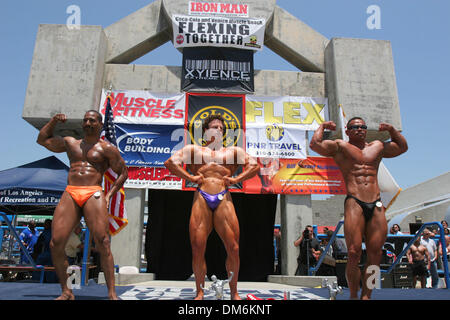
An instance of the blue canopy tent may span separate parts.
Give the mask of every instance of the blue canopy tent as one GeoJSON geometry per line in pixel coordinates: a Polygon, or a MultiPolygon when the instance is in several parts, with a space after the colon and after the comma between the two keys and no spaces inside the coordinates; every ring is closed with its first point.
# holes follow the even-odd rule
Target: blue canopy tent
{"type": "Polygon", "coordinates": [[[46,214],[53,214],[54,209],[66,187],[69,168],[61,161],[54,156],[52,156],[14,168],[0,171],[0,211],[10,214],[35,214],[39,215],[46,214]]]}

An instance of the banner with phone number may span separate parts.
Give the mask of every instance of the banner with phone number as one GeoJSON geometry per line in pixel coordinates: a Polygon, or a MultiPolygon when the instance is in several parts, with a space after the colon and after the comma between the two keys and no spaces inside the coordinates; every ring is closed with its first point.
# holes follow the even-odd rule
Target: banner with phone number
{"type": "Polygon", "coordinates": [[[323,194],[327,195],[340,194],[346,194],[346,189],[344,179],[339,168],[332,158],[320,157],[309,157],[305,159],[282,159],[260,158],[257,159],[260,166],[260,171],[258,175],[244,182],[244,189],[246,193],[263,194],[263,193],[282,194],[323,194]]]}

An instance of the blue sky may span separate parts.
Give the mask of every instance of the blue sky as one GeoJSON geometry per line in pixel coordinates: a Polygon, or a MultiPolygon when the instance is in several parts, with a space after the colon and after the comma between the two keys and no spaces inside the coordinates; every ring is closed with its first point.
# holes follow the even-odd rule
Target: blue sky
{"type": "MultiPolygon", "coordinates": [[[[313,1],[295,0],[278,0],[277,4],[328,38],[341,37],[389,40],[392,45],[400,105],[403,133],[409,142],[409,151],[397,158],[384,160],[385,164],[402,188],[409,187],[447,172],[450,168],[450,150],[447,138],[450,132],[450,115],[448,94],[450,90],[450,38],[447,34],[450,30],[450,1],[440,0],[317,0],[313,1]],[[365,23],[370,15],[365,12],[370,5],[378,5],[381,13],[381,29],[370,30],[365,23]]],[[[119,1],[109,0],[84,0],[80,1],[50,0],[29,1],[19,0],[3,0],[0,15],[0,35],[2,42],[0,54],[1,75],[0,79],[1,143],[0,171],[46,157],[53,154],[35,143],[38,131],[21,118],[37,30],[39,24],[65,24],[69,16],[66,12],[67,6],[76,5],[81,8],[81,24],[108,26],[151,2],[142,0],[119,1]]],[[[171,43],[167,43],[133,63],[139,64],[168,65],[181,65],[182,56],[171,43]]],[[[266,69],[296,71],[294,67],[267,48],[255,55],[255,69],[266,69]]],[[[63,162],[68,163],[66,155],[57,155],[63,162]]]]}

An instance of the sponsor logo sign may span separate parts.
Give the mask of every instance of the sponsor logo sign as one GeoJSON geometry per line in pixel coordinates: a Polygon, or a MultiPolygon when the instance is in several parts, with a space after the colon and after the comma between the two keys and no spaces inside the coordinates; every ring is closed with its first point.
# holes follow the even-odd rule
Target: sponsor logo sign
{"type": "Polygon", "coordinates": [[[182,90],[188,91],[192,90],[213,91],[242,92],[248,92],[252,93],[254,91],[253,64],[253,53],[248,50],[242,50],[231,48],[207,47],[199,47],[195,48],[183,48],[183,61],[181,83],[182,90]]]}
{"type": "Polygon", "coordinates": [[[265,22],[263,18],[258,19],[242,18],[192,16],[178,15],[172,15],[174,45],[176,48],[208,46],[225,47],[232,47],[240,49],[255,50],[262,50],[264,42],[265,22]]]}
{"type": "MultiPolygon", "coordinates": [[[[185,112],[185,105],[184,94],[157,94],[144,91],[124,90],[126,91],[115,91],[111,92],[112,100],[111,105],[113,113],[114,121],[116,123],[145,124],[184,124],[185,112]]],[[[102,91],[100,112],[104,115],[105,111],[106,92],[102,91]]]]}

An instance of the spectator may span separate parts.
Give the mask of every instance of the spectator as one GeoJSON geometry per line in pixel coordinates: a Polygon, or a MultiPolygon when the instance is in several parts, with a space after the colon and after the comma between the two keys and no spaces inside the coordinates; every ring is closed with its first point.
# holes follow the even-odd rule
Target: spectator
{"type": "Polygon", "coordinates": [[[65,252],[67,256],[69,265],[73,265],[76,264],[77,260],[77,254],[82,246],[82,243],[80,239],[80,234],[82,230],[82,228],[81,224],[78,224],[74,229],[70,235],[65,247],[65,252]]]}
{"type": "MultiPolygon", "coordinates": [[[[326,253],[322,262],[316,274],[318,276],[336,276],[336,254],[338,250],[336,245],[337,244],[333,242],[326,253]]],[[[326,238],[323,239],[320,244],[321,251],[324,252],[333,234],[333,230],[326,230],[326,238]]]]}
{"type": "MultiPolygon", "coordinates": [[[[50,247],[51,234],[51,226],[52,220],[46,219],[44,223],[44,230],[40,235],[34,248],[34,254],[35,260],[37,265],[49,266],[53,266],[50,247]]],[[[44,282],[49,283],[54,283],[58,282],[55,272],[49,271],[44,271],[44,282]]],[[[33,280],[40,280],[40,272],[36,270],[33,274],[33,280]]]]}
{"type": "Polygon", "coordinates": [[[390,232],[392,233],[390,234],[399,235],[403,235],[403,232],[402,234],[401,229],[399,225],[398,224],[394,224],[391,228],[390,232]]]}
{"type": "MultiPolygon", "coordinates": [[[[39,232],[36,228],[36,224],[34,220],[32,220],[28,223],[28,227],[21,232],[19,237],[21,242],[25,247],[30,256],[32,256],[34,248],[39,236],[39,232]]],[[[20,264],[31,264],[24,252],[21,250],[20,264]]]]}
{"type": "Polygon", "coordinates": [[[437,253],[437,247],[435,242],[432,237],[435,235],[427,228],[423,231],[421,239],[421,244],[425,246],[427,249],[429,253],[429,270],[431,275],[432,281],[432,288],[437,288],[438,284],[439,278],[437,271],[437,262],[436,260],[438,256],[437,253]]]}
{"type": "Polygon", "coordinates": [[[321,253],[319,244],[318,240],[314,236],[314,234],[312,226],[308,225],[302,233],[302,235],[294,242],[294,246],[300,247],[300,251],[299,255],[297,259],[298,265],[295,275],[308,275],[308,268],[314,267],[321,253]]]}
{"type": "Polygon", "coordinates": [[[414,289],[416,286],[417,280],[420,278],[421,288],[426,288],[426,278],[428,274],[427,268],[428,270],[430,267],[430,261],[431,261],[428,250],[425,246],[421,244],[420,238],[417,238],[413,245],[408,249],[407,254],[408,261],[412,266],[412,270],[414,281],[414,289]],[[426,267],[425,258],[427,256],[428,265],[426,267]]]}
{"type": "Polygon", "coordinates": [[[51,226],[52,220],[46,219],[44,223],[44,229],[41,234],[40,234],[34,247],[32,258],[35,259],[37,264],[46,265],[52,265],[51,260],[50,248],[51,232],[51,226]]]}
{"type": "Polygon", "coordinates": [[[442,220],[441,222],[441,226],[442,225],[444,229],[444,232],[447,236],[450,232],[450,228],[449,230],[448,224],[446,220],[442,220]]]}
{"type": "MultiPolygon", "coordinates": [[[[444,220],[440,222],[443,225],[444,229],[446,247],[446,251],[447,259],[449,259],[450,253],[450,230],[449,230],[447,222],[444,220]]],[[[443,255],[443,251],[441,242],[439,240],[438,249],[439,257],[442,257],[443,255]]]]}
{"type": "Polygon", "coordinates": [[[281,231],[279,226],[275,226],[274,229],[274,236],[275,262],[276,262],[274,270],[274,274],[281,274],[281,231]]]}

